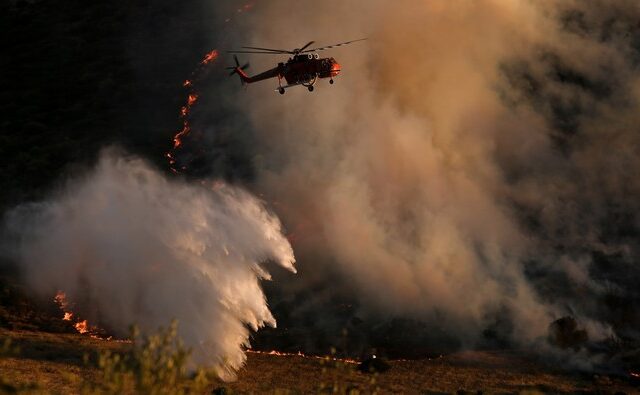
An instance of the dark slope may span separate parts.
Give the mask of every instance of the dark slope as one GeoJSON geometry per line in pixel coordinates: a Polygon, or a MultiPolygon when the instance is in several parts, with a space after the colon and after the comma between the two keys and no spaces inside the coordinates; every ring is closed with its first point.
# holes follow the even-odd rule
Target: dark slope
{"type": "Polygon", "coordinates": [[[163,154],[170,147],[172,134],[180,127],[178,113],[184,93],[181,83],[210,44],[209,21],[202,7],[194,2],[149,1],[117,2],[88,2],[66,0],[58,2],[35,1],[1,2],[0,7],[0,127],[0,207],[3,211],[9,206],[39,197],[76,165],[90,163],[96,156],[96,152],[105,145],[116,144],[159,164],[164,164],[163,154]]]}

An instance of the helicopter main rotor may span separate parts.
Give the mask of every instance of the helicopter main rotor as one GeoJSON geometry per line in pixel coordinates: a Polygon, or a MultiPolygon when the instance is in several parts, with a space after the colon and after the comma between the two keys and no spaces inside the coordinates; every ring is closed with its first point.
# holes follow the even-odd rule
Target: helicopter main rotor
{"type": "Polygon", "coordinates": [[[337,47],[350,44],[356,42],[365,40],[368,38],[363,38],[361,39],[353,40],[336,44],[320,47],[308,49],[307,48],[316,42],[311,41],[302,47],[291,50],[276,49],[257,47],[250,47],[246,46],[241,48],[247,49],[248,50],[234,51],[226,51],[229,53],[237,54],[241,53],[264,54],[273,54],[271,55],[283,54],[298,55],[298,54],[311,52],[320,51],[337,47]]]}

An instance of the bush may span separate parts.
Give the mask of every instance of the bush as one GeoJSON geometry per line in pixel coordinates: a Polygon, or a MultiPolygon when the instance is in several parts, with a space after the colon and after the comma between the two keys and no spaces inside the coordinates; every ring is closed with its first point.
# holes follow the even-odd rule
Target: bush
{"type": "Polygon", "coordinates": [[[177,322],[173,321],[167,329],[162,328],[155,334],[142,337],[136,327],[132,328],[133,349],[128,353],[123,354],[110,351],[104,351],[99,354],[97,362],[101,377],[98,384],[88,385],[82,390],[86,394],[111,394],[134,393],[155,395],[160,394],[175,394],[202,393],[209,384],[209,377],[206,371],[200,368],[191,375],[187,377],[187,364],[192,350],[185,347],[177,335],[177,322]]]}

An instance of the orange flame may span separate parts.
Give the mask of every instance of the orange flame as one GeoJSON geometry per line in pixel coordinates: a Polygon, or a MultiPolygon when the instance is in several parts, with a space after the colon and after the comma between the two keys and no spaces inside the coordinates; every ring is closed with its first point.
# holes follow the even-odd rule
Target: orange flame
{"type": "Polygon", "coordinates": [[[260,351],[248,349],[246,351],[249,353],[266,355],[287,356],[292,357],[292,356],[296,357],[300,357],[310,359],[316,359],[337,361],[345,363],[354,364],[358,364],[359,361],[352,359],[345,358],[345,359],[333,357],[325,356],[307,355],[299,351],[295,353],[280,352],[275,350],[269,351],[260,351]]]}
{"type": "Polygon", "coordinates": [[[87,333],[89,329],[88,328],[88,324],[87,320],[82,320],[84,321],[77,322],[74,326],[77,331],[81,334],[87,333]]]}
{"type": "MultiPolygon", "coordinates": [[[[66,293],[62,291],[57,291],[54,300],[62,311],[63,313],[63,321],[72,321],[75,316],[73,312],[70,311],[70,305],[67,299],[66,293]]],[[[74,324],[74,328],[81,334],[89,333],[91,337],[100,339],[100,337],[94,334],[90,334],[90,330],[94,330],[97,328],[91,328],[89,325],[87,320],[79,320],[74,324]]]]}
{"type": "MultiPolygon", "coordinates": [[[[191,74],[191,78],[184,80],[183,87],[189,88],[189,92],[186,104],[180,108],[180,117],[183,122],[183,128],[173,136],[173,149],[174,151],[183,145],[182,139],[191,132],[191,128],[189,119],[191,108],[196,104],[198,97],[194,90],[194,86],[205,67],[216,61],[219,56],[219,50],[213,49],[206,53],[196,68],[191,74]]],[[[179,170],[173,165],[176,165],[176,157],[170,152],[164,155],[169,159],[169,169],[175,173],[179,173],[179,170]]],[[[236,11],[239,13],[247,12],[254,7],[256,1],[252,1],[245,4],[236,11]]],[[[232,20],[231,16],[223,22],[228,22],[232,20]]],[[[186,166],[181,166],[180,170],[186,169],[186,166]]]]}
{"type": "MultiPolygon", "coordinates": [[[[190,93],[188,96],[186,105],[181,108],[180,114],[183,121],[183,126],[182,130],[175,135],[173,139],[174,143],[174,149],[175,149],[182,145],[181,139],[190,132],[191,129],[187,118],[190,112],[192,106],[196,103],[198,99],[198,95],[194,93],[190,93]]],[[[171,153],[167,153],[166,155],[170,160],[170,166],[176,162],[171,155],[171,153]]]]}
{"type": "Polygon", "coordinates": [[[640,372],[629,372],[629,373],[632,377],[639,378],[640,378],[640,372]]]}
{"type": "Polygon", "coordinates": [[[237,12],[240,13],[248,11],[253,7],[253,4],[251,3],[249,3],[242,6],[242,7],[237,9],[237,12]]]}
{"type": "Polygon", "coordinates": [[[66,300],[66,295],[65,293],[61,291],[57,291],[56,296],[55,294],[54,300],[60,307],[62,310],[66,310],[68,306],[68,302],[66,300]]]}
{"type": "Polygon", "coordinates": [[[183,137],[189,133],[191,129],[188,123],[188,121],[184,120],[183,124],[183,128],[180,132],[175,135],[173,140],[174,142],[174,150],[182,145],[182,137],[183,137]]]}
{"type": "Polygon", "coordinates": [[[217,50],[215,49],[206,54],[201,62],[202,65],[206,65],[215,60],[216,60],[219,54],[217,50]]]}
{"type": "MultiPolygon", "coordinates": [[[[186,104],[180,108],[180,118],[182,119],[183,125],[182,129],[173,136],[173,148],[174,150],[182,146],[182,139],[191,132],[191,127],[189,121],[189,116],[192,108],[197,102],[199,97],[197,93],[192,91],[188,94],[186,104]]],[[[206,65],[216,60],[218,56],[218,51],[214,49],[205,55],[203,59],[200,63],[200,65],[206,65]]],[[[173,166],[176,162],[175,158],[171,152],[164,154],[169,160],[170,169],[175,173],[178,173],[177,169],[173,166]]],[[[186,79],[183,84],[184,87],[193,88],[193,79],[186,79]]],[[[195,76],[197,70],[192,73],[195,76]]]]}

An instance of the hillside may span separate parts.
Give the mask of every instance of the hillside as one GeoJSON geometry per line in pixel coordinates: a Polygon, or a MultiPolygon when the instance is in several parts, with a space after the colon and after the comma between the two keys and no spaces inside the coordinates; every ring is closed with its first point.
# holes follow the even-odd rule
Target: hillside
{"type": "MultiPolygon", "coordinates": [[[[390,371],[377,374],[365,374],[356,370],[357,364],[337,362],[328,359],[289,355],[273,355],[249,352],[247,366],[239,372],[237,381],[230,383],[215,381],[209,385],[210,390],[226,388],[227,393],[300,393],[331,392],[335,389],[342,393],[356,390],[362,393],[406,393],[410,394],[441,393],[545,393],[578,393],[592,394],[635,393],[638,389],[638,382],[634,383],[615,377],[592,375],[570,375],[536,362],[531,358],[516,352],[477,352],[459,353],[434,359],[390,361],[390,371]]],[[[22,350],[20,356],[0,359],[0,378],[13,387],[26,388],[35,383],[53,393],[70,393],[79,391],[83,383],[100,381],[101,376],[94,363],[86,364],[83,360],[84,354],[93,355],[97,352],[108,350],[121,351],[129,347],[128,343],[100,340],[76,334],[51,334],[42,332],[1,330],[0,335],[11,339],[22,350]]]]}
{"type": "MultiPolygon", "coordinates": [[[[198,323],[197,334],[237,341],[233,349],[240,358],[239,338],[216,326],[230,309],[235,330],[250,338],[253,348],[235,383],[213,378],[206,391],[312,393],[337,391],[433,393],[464,391],[490,393],[640,393],[640,270],[640,185],[632,170],[640,167],[637,107],[640,100],[640,15],[631,2],[524,2],[515,8],[505,2],[415,3],[414,9],[377,2],[316,2],[312,8],[295,1],[195,0],[80,1],[8,0],[0,3],[0,296],[0,392],[75,393],[104,384],[101,355],[130,356],[133,343],[80,335],[52,299],[56,291],[69,293],[73,314],[101,328],[100,336],[124,332],[131,322],[156,323],[188,310],[191,315],[181,323],[198,323]],[[313,39],[324,45],[371,34],[352,49],[319,46],[322,56],[335,56],[345,68],[335,84],[279,95],[265,82],[244,90],[225,68],[234,60],[227,50],[253,45],[293,48],[313,39]],[[140,158],[146,173],[127,167],[86,196],[69,187],[88,181],[101,151],[110,150],[140,158]],[[357,371],[358,361],[373,353],[390,361],[390,371],[373,375],[357,371]],[[249,209],[216,193],[220,186],[251,197],[249,209]],[[284,270],[270,251],[290,257],[284,270]],[[23,211],[41,213],[24,222],[15,219],[23,211]],[[149,179],[138,174],[151,174],[162,189],[149,188],[149,179]],[[237,284],[230,275],[239,267],[246,269],[237,284]],[[331,351],[356,362],[323,357],[331,351]],[[189,132],[179,145],[173,137],[181,130],[189,132]],[[554,351],[572,366],[551,361],[554,351]],[[56,207],[57,197],[78,197],[56,207]],[[252,221],[241,227],[236,211],[252,221]],[[255,306],[266,320],[252,320],[255,306]]],[[[296,53],[266,49],[279,58],[242,54],[253,76],[296,53]]]]}
{"type": "Polygon", "coordinates": [[[3,32],[0,42],[0,150],[0,211],[20,202],[40,197],[80,166],[94,161],[98,150],[107,145],[116,144],[159,164],[164,163],[164,154],[171,145],[171,138],[180,125],[178,114],[184,94],[182,82],[202,54],[209,50],[205,32],[206,25],[199,6],[166,1],[98,2],[89,3],[73,0],[59,2],[21,1],[0,3],[0,22],[3,32]],[[170,34],[164,27],[177,23],[176,34],[170,34]]]}

